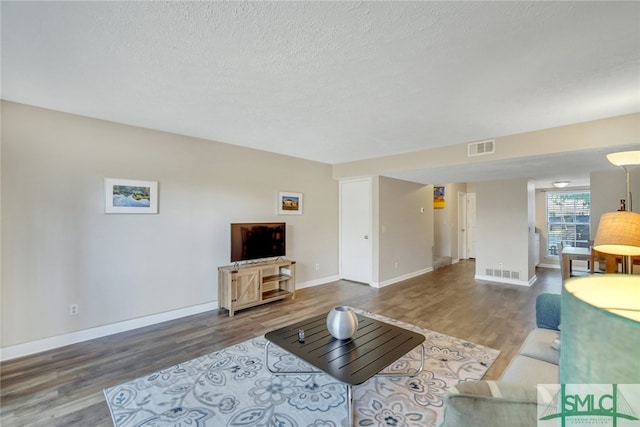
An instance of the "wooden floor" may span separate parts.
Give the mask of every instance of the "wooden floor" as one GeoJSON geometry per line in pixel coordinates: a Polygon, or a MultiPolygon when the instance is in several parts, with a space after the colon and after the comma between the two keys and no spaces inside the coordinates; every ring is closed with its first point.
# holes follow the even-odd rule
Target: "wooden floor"
{"type": "Polygon", "coordinates": [[[561,281],[559,270],[537,269],[537,282],[531,288],[474,281],[475,265],[474,261],[463,261],[381,289],[351,282],[342,281],[300,290],[296,294],[296,299],[273,303],[238,312],[233,319],[218,310],[102,338],[6,362],[1,364],[0,424],[4,427],[23,426],[113,426],[102,392],[103,389],[260,335],[291,322],[295,318],[302,318],[327,312],[336,305],[348,305],[370,311],[500,350],[502,354],[486,375],[487,379],[497,379],[535,324],[535,297],[542,292],[560,293],[561,281]]]}

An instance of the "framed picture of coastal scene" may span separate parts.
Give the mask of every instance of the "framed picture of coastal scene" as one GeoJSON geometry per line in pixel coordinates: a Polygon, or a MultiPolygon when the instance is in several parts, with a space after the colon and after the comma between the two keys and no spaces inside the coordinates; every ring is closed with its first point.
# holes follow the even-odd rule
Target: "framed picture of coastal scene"
{"type": "Polygon", "coordinates": [[[303,193],[285,192],[279,192],[277,201],[278,207],[277,213],[281,215],[302,215],[303,193]]]}
{"type": "Polygon", "coordinates": [[[145,214],[158,214],[158,181],[145,181],[125,179],[109,178],[105,178],[105,213],[145,214]]]}

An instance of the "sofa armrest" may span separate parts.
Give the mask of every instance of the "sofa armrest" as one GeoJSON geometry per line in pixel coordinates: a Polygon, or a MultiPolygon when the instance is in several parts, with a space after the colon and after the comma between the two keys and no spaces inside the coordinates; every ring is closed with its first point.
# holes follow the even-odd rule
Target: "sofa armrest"
{"type": "Polygon", "coordinates": [[[537,327],[556,330],[559,330],[560,322],[560,316],[561,298],[560,294],[542,293],[536,297],[536,321],[537,327]]]}
{"type": "Polygon", "coordinates": [[[494,427],[498,426],[521,427],[535,427],[537,423],[537,389],[535,385],[524,385],[490,381],[473,381],[462,383],[450,388],[444,397],[444,414],[442,422],[438,427],[494,427]]]}

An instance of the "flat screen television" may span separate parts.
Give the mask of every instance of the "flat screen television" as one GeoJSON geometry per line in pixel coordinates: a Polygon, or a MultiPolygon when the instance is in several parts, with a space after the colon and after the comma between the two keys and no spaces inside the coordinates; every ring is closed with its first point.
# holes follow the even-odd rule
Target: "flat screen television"
{"type": "Polygon", "coordinates": [[[277,257],[282,257],[286,255],[286,223],[282,222],[275,222],[271,223],[231,223],[231,262],[247,261],[277,257]]]}

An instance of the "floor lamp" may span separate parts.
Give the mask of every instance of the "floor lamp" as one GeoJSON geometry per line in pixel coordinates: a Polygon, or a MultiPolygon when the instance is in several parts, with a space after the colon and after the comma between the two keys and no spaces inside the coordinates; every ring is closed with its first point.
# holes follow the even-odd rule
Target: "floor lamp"
{"type": "Polygon", "coordinates": [[[614,165],[622,167],[626,173],[626,198],[628,209],[629,211],[633,211],[632,206],[632,195],[630,189],[630,169],[640,167],[640,151],[627,151],[623,152],[609,153],[606,158],[614,165]]]}

